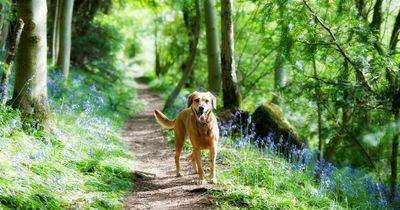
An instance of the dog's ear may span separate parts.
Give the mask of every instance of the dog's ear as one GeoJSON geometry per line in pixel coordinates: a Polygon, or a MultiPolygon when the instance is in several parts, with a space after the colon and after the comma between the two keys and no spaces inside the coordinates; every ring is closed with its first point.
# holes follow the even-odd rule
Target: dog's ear
{"type": "Polygon", "coordinates": [[[217,101],[215,96],[210,92],[207,93],[210,95],[211,99],[211,101],[213,109],[216,109],[217,107],[217,101]]]}
{"type": "Polygon", "coordinates": [[[194,96],[199,92],[196,91],[192,93],[191,93],[188,98],[188,103],[187,107],[190,107],[193,102],[194,98],[194,96]]]}

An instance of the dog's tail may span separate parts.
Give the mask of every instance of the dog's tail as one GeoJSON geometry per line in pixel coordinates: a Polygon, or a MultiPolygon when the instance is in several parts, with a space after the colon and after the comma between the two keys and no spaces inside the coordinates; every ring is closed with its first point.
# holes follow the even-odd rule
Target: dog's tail
{"type": "Polygon", "coordinates": [[[157,110],[154,110],[154,114],[155,118],[159,125],[160,124],[163,128],[167,128],[169,129],[174,128],[175,122],[176,121],[172,121],[167,118],[164,114],[157,110]]]}

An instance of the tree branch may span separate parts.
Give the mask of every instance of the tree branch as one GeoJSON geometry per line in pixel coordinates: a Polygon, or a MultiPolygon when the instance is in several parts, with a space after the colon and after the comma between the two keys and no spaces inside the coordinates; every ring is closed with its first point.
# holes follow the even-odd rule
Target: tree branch
{"type": "Polygon", "coordinates": [[[310,12],[311,14],[316,20],[329,34],[335,45],[339,51],[342,56],[352,65],[358,78],[365,89],[369,92],[373,92],[372,88],[369,84],[363,72],[362,71],[346,52],[339,43],[335,35],[332,31],[330,27],[326,24],[323,21],[313,10],[307,2],[306,0],[302,0],[304,4],[310,12]]]}

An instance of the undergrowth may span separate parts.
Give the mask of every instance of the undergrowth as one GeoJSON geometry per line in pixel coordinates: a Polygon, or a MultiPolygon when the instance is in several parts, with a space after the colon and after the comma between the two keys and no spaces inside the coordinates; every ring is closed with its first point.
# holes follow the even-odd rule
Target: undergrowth
{"type": "Polygon", "coordinates": [[[276,140],[273,134],[260,138],[255,136],[255,131],[250,119],[245,126],[235,125],[231,122],[220,123],[221,132],[224,136],[221,140],[219,153],[217,158],[219,167],[218,174],[219,182],[223,185],[223,190],[213,192],[218,207],[222,209],[342,209],[388,209],[388,204],[385,197],[388,188],[381,183],[375,174],[348,167],[338,168],[327,162],[315,160],[316,154],[305,148],[298,149],[285,143],[281,140],[276,140]],[[236,130],[241,127],[241,135],[232,135],[232,130],[236,130]],[[282,155],[282,151],[290,151],[287,156],[282,155]]]}
{"type": "Polygon", "coordinates": [[[89,75],[85,75],[81,72],[72,72],[70,79],[64,85],[61,73],[51,72],[49,79],[49,103],[55,130],[50,133],[32,126],[33,119],[21,120],[20,113],[6,106],[0,110],[0,208],[13,209],[122,209],[122,198],[124,193],[131,189],[131,174],[129,169],[131,157],[122,140],[122,133],[121,126],[125,117],[138,111],[141,106],[136,98],[133,83],[122,80],[103,86],[96,86],[96,81],[89,75]],[[124,105],[113,103],[116,101],[125,101],[124,105]]]}

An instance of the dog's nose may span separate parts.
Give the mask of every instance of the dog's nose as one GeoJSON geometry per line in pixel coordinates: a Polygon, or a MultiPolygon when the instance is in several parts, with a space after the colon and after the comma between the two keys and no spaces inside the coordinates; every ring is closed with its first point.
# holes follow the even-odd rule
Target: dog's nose
{"type": "Polygon", "coordinates": [[[204,110],[204,107],[201,107],[200,105],[199,110],[201,112],[205,111],[204,110]]]}

